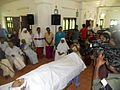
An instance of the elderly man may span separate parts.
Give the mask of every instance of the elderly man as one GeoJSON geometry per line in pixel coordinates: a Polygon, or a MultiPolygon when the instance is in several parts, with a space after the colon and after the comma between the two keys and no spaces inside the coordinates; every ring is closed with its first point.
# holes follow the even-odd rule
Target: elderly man
{"type": "Polygon", "coordinates": [[[8,38],[8,31],[6,29],[2,28],[2,25],[0,23],[0,38],[4,38],[2,39],[7,40],[8,38]]]}
{"type": "Polygon", "coordinates": [[[23,52],[17,47],[15,46],[14,45],[12,42],[9,42],[9,46],[5,51],[6,57],[11,61],[9,62],[13,65],[14,64],[17,69],[20,70],[26,66],[24,62],[23,52]]]}
{"type": "MultiPolygon", "coordinates": [[[[101,51],[100,55],[99,56],[96,61],[95,70],[94,70],[94,81],[93,81],[93,90],[120,90],[120,50],[119,49],[108,49],[108,50],[104,51],[104,53],[101,51]],[[100,77],[100,74],[102,72],[102,70],[104,71],[105,70],[105,68],[101,70],[101,66],[105,65],[107,71],[108,70],[109,72],[112,72],[112,73],[106,73],[106,75],[103,76],[108,76],[106,78],[105,77],[102,77],[102,78],[100,77]],[[102,78],[105,78],[105,79],[102,79],[102,78]],[[99,79],[101,78],[102,80],[99,79]],[[103,89],[104,87],[105,89],[103,89]]],[[[106,71],[106,72],[108,72],[106,71]]]]}
{"type": "Polygon", "coordinates": [[[11,65],[8,59],[1,59],[0,62],[0,67],[3,71],[3,76],[6,77],[8,76],[13,77],[15,73],[12,66],[11,65]]]}

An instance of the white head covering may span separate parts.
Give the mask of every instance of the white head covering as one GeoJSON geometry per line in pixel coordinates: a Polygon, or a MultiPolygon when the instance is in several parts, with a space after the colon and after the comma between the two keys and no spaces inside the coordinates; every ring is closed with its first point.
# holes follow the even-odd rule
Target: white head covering
{"type": "Polygon", "coordinates": [[[62,38],[60,39],[65,41],[64,42],[63,44],[60,40],[60,42],[57,47],[57,50],[64,51],[68,50],[69,48],[69,46],[68,46],[66,41],[65,38],[62,38]]]}
{"type": "Polygon", "coordinates": [[[20,42],[22,39],[26,39],[24,40],[28,43],[31,43],[32,42],[32,38],[29,32],[27,31],[27,33],[24,33],[25,30],[26,32],[27,28],[23,28],[22,31],[19,36],[20,42]]]}
{"type": "Polygon", "coordinates": [[[62,38],[60,39],[65,41],[64,42],[63,44],[60,40],[60,42],[57,47],[57,49],[55,55],[55,60],[57,60],[65,56],[66,54],[67,56],[67,52],[69,48],[69,46],[68,46],[66,41],[65,38],[62,38]],[[64,51],[64,54],[63,55],[59,55],[58,52],[63,53],[64,51]]]}
{"type": "Polygon", "coordinates": [[[27,82],[24,78],[24,83],[19,87],[12,87],[11,85],[10,90],[20,90],[26,86],[27,82]]]}

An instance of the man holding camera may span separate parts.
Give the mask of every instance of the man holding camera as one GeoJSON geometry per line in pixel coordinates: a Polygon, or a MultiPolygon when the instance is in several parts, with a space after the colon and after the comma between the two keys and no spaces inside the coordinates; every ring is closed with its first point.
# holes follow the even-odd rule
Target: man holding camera
{"type": "Polygon", "coordinates": [[[113,48],[115,49],[108,49],[100,52],[100,53],[97,59],[96,60],[95,68],[94,73],[93,88],[93,90],[120,90],[120,51],[117,47],[117,49],[113,48]],[[106,69],[107,70],[111,73],[106,73],[107,78],[100,78],[100,70],[101,66],[102,66],[105,65],[106,69]]]}

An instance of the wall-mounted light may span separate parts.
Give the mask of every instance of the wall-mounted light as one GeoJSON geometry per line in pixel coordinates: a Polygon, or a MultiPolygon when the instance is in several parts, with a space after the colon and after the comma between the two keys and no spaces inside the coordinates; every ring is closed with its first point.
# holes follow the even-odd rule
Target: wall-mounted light
{"type": "Polygon", "coordinates": [[[106,14],[105,13],[101,13],[100,15],[100,19],[104,19],[106,14]]]}
{"type": "Polygon", "coordinates": [[[54,14],[58,14],[59,13],[57,7],[57,5],[56,5],[54,10],[54,14]]]}
{"type": "Polygon", "coordinates": [[[78,9],[77,8],[76,15],[77,18],[79,14],[78,9]]]}

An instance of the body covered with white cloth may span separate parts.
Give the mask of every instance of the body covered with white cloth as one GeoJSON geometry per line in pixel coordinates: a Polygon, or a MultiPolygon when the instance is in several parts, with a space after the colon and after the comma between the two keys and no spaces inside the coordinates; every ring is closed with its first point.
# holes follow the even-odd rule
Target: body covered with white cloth
{"type": "MultiPolygon", "coordinates": [[[[75,53],[70,53],[72,54],[67,55],[63,58],[62,58],[59,60],[51,62],[47,64],[45,64],[30,72],[18,78],[19,79],[20,79],[24,78],[25,82],[26,82],[24,90],[61,90],[66,87],[68,82],[74,78],[82,72],[86,67],[84,63],[79,56],[75,53]]],[[[19,90],[21,89],[16,89],[16,86],[15,88],[11,86],[12,82],[11,83],[4,85],[3,84],[0,88],[0,90],[9,90],[9,87],[11,87],[11,90],[19,90]]]]}

